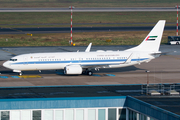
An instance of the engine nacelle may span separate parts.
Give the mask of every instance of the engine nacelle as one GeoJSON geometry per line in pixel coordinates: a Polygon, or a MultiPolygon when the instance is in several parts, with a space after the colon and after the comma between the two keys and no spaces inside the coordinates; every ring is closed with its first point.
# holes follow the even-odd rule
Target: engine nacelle
{"type": "Polygon", "coordinates": [[[66,66],[64,69],[64,74],[82,74],[82,67],[79,65],[69,65],[71,66],[66,66]]]}

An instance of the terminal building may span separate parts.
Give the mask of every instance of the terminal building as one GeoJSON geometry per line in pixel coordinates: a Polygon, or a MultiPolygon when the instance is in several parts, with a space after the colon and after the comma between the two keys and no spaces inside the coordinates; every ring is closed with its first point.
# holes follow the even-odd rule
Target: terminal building
{"type": "Polygon", "coordinates": [[[35,87],[16,87],[0,88],[0,112],[1,120],[180,120],[180,95],[175,96],[165,95],[152,96],[144,94],[142,94],[142,89],[141,85],[98,85],[90,86],[53,86],[35,87]]]}

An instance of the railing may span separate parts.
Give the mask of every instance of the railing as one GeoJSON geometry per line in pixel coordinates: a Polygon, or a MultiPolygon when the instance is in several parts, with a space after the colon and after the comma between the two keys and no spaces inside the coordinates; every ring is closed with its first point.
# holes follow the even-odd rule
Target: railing
{"type": "Polygon", "coordinates": [[[180,91],[180,84],[142,84],[141,87],[141,94],[152,95],[153,95],[154,92],[154,95],[171,95],[166,93],[170,93],[172,91],[173,91],[177,93],[176,96],[180,91]]]}

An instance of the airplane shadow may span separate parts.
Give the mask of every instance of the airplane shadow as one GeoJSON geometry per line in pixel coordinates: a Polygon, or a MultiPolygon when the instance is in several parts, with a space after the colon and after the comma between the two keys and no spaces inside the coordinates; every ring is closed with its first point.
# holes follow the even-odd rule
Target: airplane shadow
{"type": "Polygon", "coordinates": [[[129,67],[115,68],[103,68],[98,70],[100,71],[91,70],[95,73],[114,73],[127,72],[131,72],[139,70],[144,70],[146,69],[141,69],[134,66],[127,66],[129,67]]]}

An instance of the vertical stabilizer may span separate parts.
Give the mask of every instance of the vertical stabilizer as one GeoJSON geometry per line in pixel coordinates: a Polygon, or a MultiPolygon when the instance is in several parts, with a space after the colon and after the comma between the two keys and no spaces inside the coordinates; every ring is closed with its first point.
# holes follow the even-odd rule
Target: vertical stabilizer
{"type": "Polygon", "coordinates": [[[160,43],[161,43],[162,35],[164,30],[165,22],[167,21],[163,20],[159,20],[158,22],[146,37],[141,44],[136,47],[126,50],[127,51],[146,51],[155,52],[159,51],[160,43]]]}

